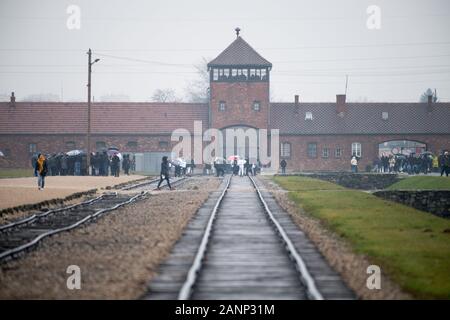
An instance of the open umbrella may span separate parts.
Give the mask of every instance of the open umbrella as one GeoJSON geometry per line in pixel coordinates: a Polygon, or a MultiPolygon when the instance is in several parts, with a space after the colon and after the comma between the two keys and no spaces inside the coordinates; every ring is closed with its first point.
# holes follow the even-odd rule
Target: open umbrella
{"type": "Polygon", "coordinates": [[[0,157],[4,157],[4,154],[1,150],[0,153],[0,157]]]}
{"type": "Polygon", "coordinates": [[[115,150],[108,150],[108,155],[111,157],[115,155],[117,155],[119,158],[121,162],[123,159],[123,157],[121,153],[115,150]]]}
{"type": "Polygon", "coordinates": [[[68,151],[66,154],[69,156],[74,156],[82,154],[84,152],[81,150],[70,150],[72,151],[68,151]]]}
{"type": "Polygon", "coordinates": [[[232,155],[228,157],[228,161],[230,161],[239,160],[240,158],[240,156],[236,155],[232,155]]]}

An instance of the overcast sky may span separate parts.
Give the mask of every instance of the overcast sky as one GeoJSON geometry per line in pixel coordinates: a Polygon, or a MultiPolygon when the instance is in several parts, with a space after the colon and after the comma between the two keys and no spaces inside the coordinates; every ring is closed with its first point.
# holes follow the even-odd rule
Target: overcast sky
{"type": "Polygon", "coordinates": [[[0,95],[15,91],[18,100],[30,94],[52,93],[62,97],[66,101],[82,101],[86,99],[87,58],[86,51],[90,47],[101,61],[93,66],[93,95],[97,98],[110,94],[126,94],[134,101],[148,101],[156,88],[173,88],[181,97],[189,80],[197,76],[193,66],[205,58],[210,60],[215,57],[235,39],[234,27],[240,26],[241,34],[263,57],[272,62],[271,85],[273,101],[292,101],[294,94],[299,94],[302,101],[335,101],[335,95],[345,91],[345,75],[349,74],[348,101],[417,101],[421,93],[428,88],[436,89],[441,101],[450,101],[450,0],[425,0],[421,1],[401,0],[311,0],[307,1],[293,0],[225,0],[156,1],[150,0],[38,0],[0,0],[0,95]],[[368,29],[366,22],[369,16],[366,11],[370,5],[377,5],[381,10],[381,29],[368,29]],[[69,5],[77,5],[81,11],[81,29],[71,29],[67,27],[69,5]]]}

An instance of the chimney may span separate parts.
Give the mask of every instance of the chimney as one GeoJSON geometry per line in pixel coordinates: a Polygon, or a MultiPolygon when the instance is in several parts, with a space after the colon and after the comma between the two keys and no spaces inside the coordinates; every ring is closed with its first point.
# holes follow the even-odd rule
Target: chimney
{"type": "Polygon", "coordinates": [[[343,116],[347,110],[346,105],[346,95],[344,94],[340,94],[336,95],[336,110],[338,114],[338,115],[343,116]]]}
{"type": "Polygon", "coordinates": [[[14,92],[12,92],[10,98],[10,107],[15,107],[15,100],[16,100],[14,92]]]}
{"type": "Polygon", "coordinates": [[[295,100],[294,104],[295,108],[294,111],[295,113],[299,113],[299,95],[295,95],[294,98],[294,102],[295,100]]]}
{"type": "Polygon", "coordinates": [[[428,112],[432,112],[433,110],[433,95],[428,95],[427,98],[428,98],[427,103],[427,110],[428,112]]]}

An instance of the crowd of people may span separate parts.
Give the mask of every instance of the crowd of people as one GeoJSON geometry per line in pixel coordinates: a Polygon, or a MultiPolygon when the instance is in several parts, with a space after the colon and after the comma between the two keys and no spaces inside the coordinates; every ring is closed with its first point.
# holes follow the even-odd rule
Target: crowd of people
{"type": "Polygon", "coordinates": [[[210,170],[213,175],[214,173],[217,177],[220,176],[224,176],[225,173],[231,173],[236,176],[241,176],[241,177],[250,175],[255,176],[260,170],[260,165],[259,161],[255,161],[251,162],[248,158],[244,159],[239,157],[235,157],[227,161],[221,158],[217,158],[213,161],[213,165],[205,166],[208,175],[210,170]]]}
{"type": "Polygon", "coordinates": [[[450,171],[450,157],[448,152],[444,151],[440,155],[436,155],[429,152],[418,154],[411,153],[410,155],[396,154],[383,154],[381,157],[374,159],[372,171],[382,173],[397,173],[418,174],[440,173],[441,177],[444,174],[449,175],[450,171]]]}
{"type": "Polygon", "coordinates": [[[65,176],[69,175],[78,176],[84,176],[88,175],[99,176],[107,176],[109,175],[119,177],[121,168],[127,176],[135,169],[135,159],[128,154],[120,155],[119,153],[109,154],[105,151],[91,153],[90,162],[90,166],[87,165],[87,157],[86,153],[71,154],[61,153],[45,155],[39,154],[34,155],[31,160],[33,168],[34,168],[39,157],[41,155],[45,157],[48,170],[47,175],[54,176],[65,176]]]}

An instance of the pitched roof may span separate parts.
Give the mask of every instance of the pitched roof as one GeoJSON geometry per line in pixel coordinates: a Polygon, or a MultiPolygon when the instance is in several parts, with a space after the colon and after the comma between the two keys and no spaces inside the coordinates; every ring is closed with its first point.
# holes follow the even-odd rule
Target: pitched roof
{"type": "Polygon", "coordinates": [[[387,134],[450,134],[450,103],[435,103],[431,112],[427,112],[427,103],[346,103],[347,110],[343,118],[336,113],[336,103],[299,103],[297,108],[294,103],[271,103],[271,128],[280,130],[280,134],[387,134]],[[312,112],[313,120],[305,120],[306,112],[312,112]],[[382,112],[388,112],[388,120],[382,120],[382,112]]]}
{"type": "Polygon", "coordinates": [[[239,35],[225,50],[214,59],[208,63],[208,67],[221,66],[249,66],[268,67],[272,67],[271,63],[265,59],[257,52],[239,35]]]}
{"type": "MultiPolygon", "coordinates": [[[[203,121],[203,128],[208,125],[208,105],[191,103],[92,103],[91,116],[92,121],[91,128],[93,134],[164,134],[169,133],[178,128],[185,128],[193,133],[193,124],[195,120],[203,121]]],[[[85,134],[87,130],[87,103],[56,103],[48,102],[36,103],[18,102],[11,108],[8,103],[0,103],[0,134],[85,134]]]]}

